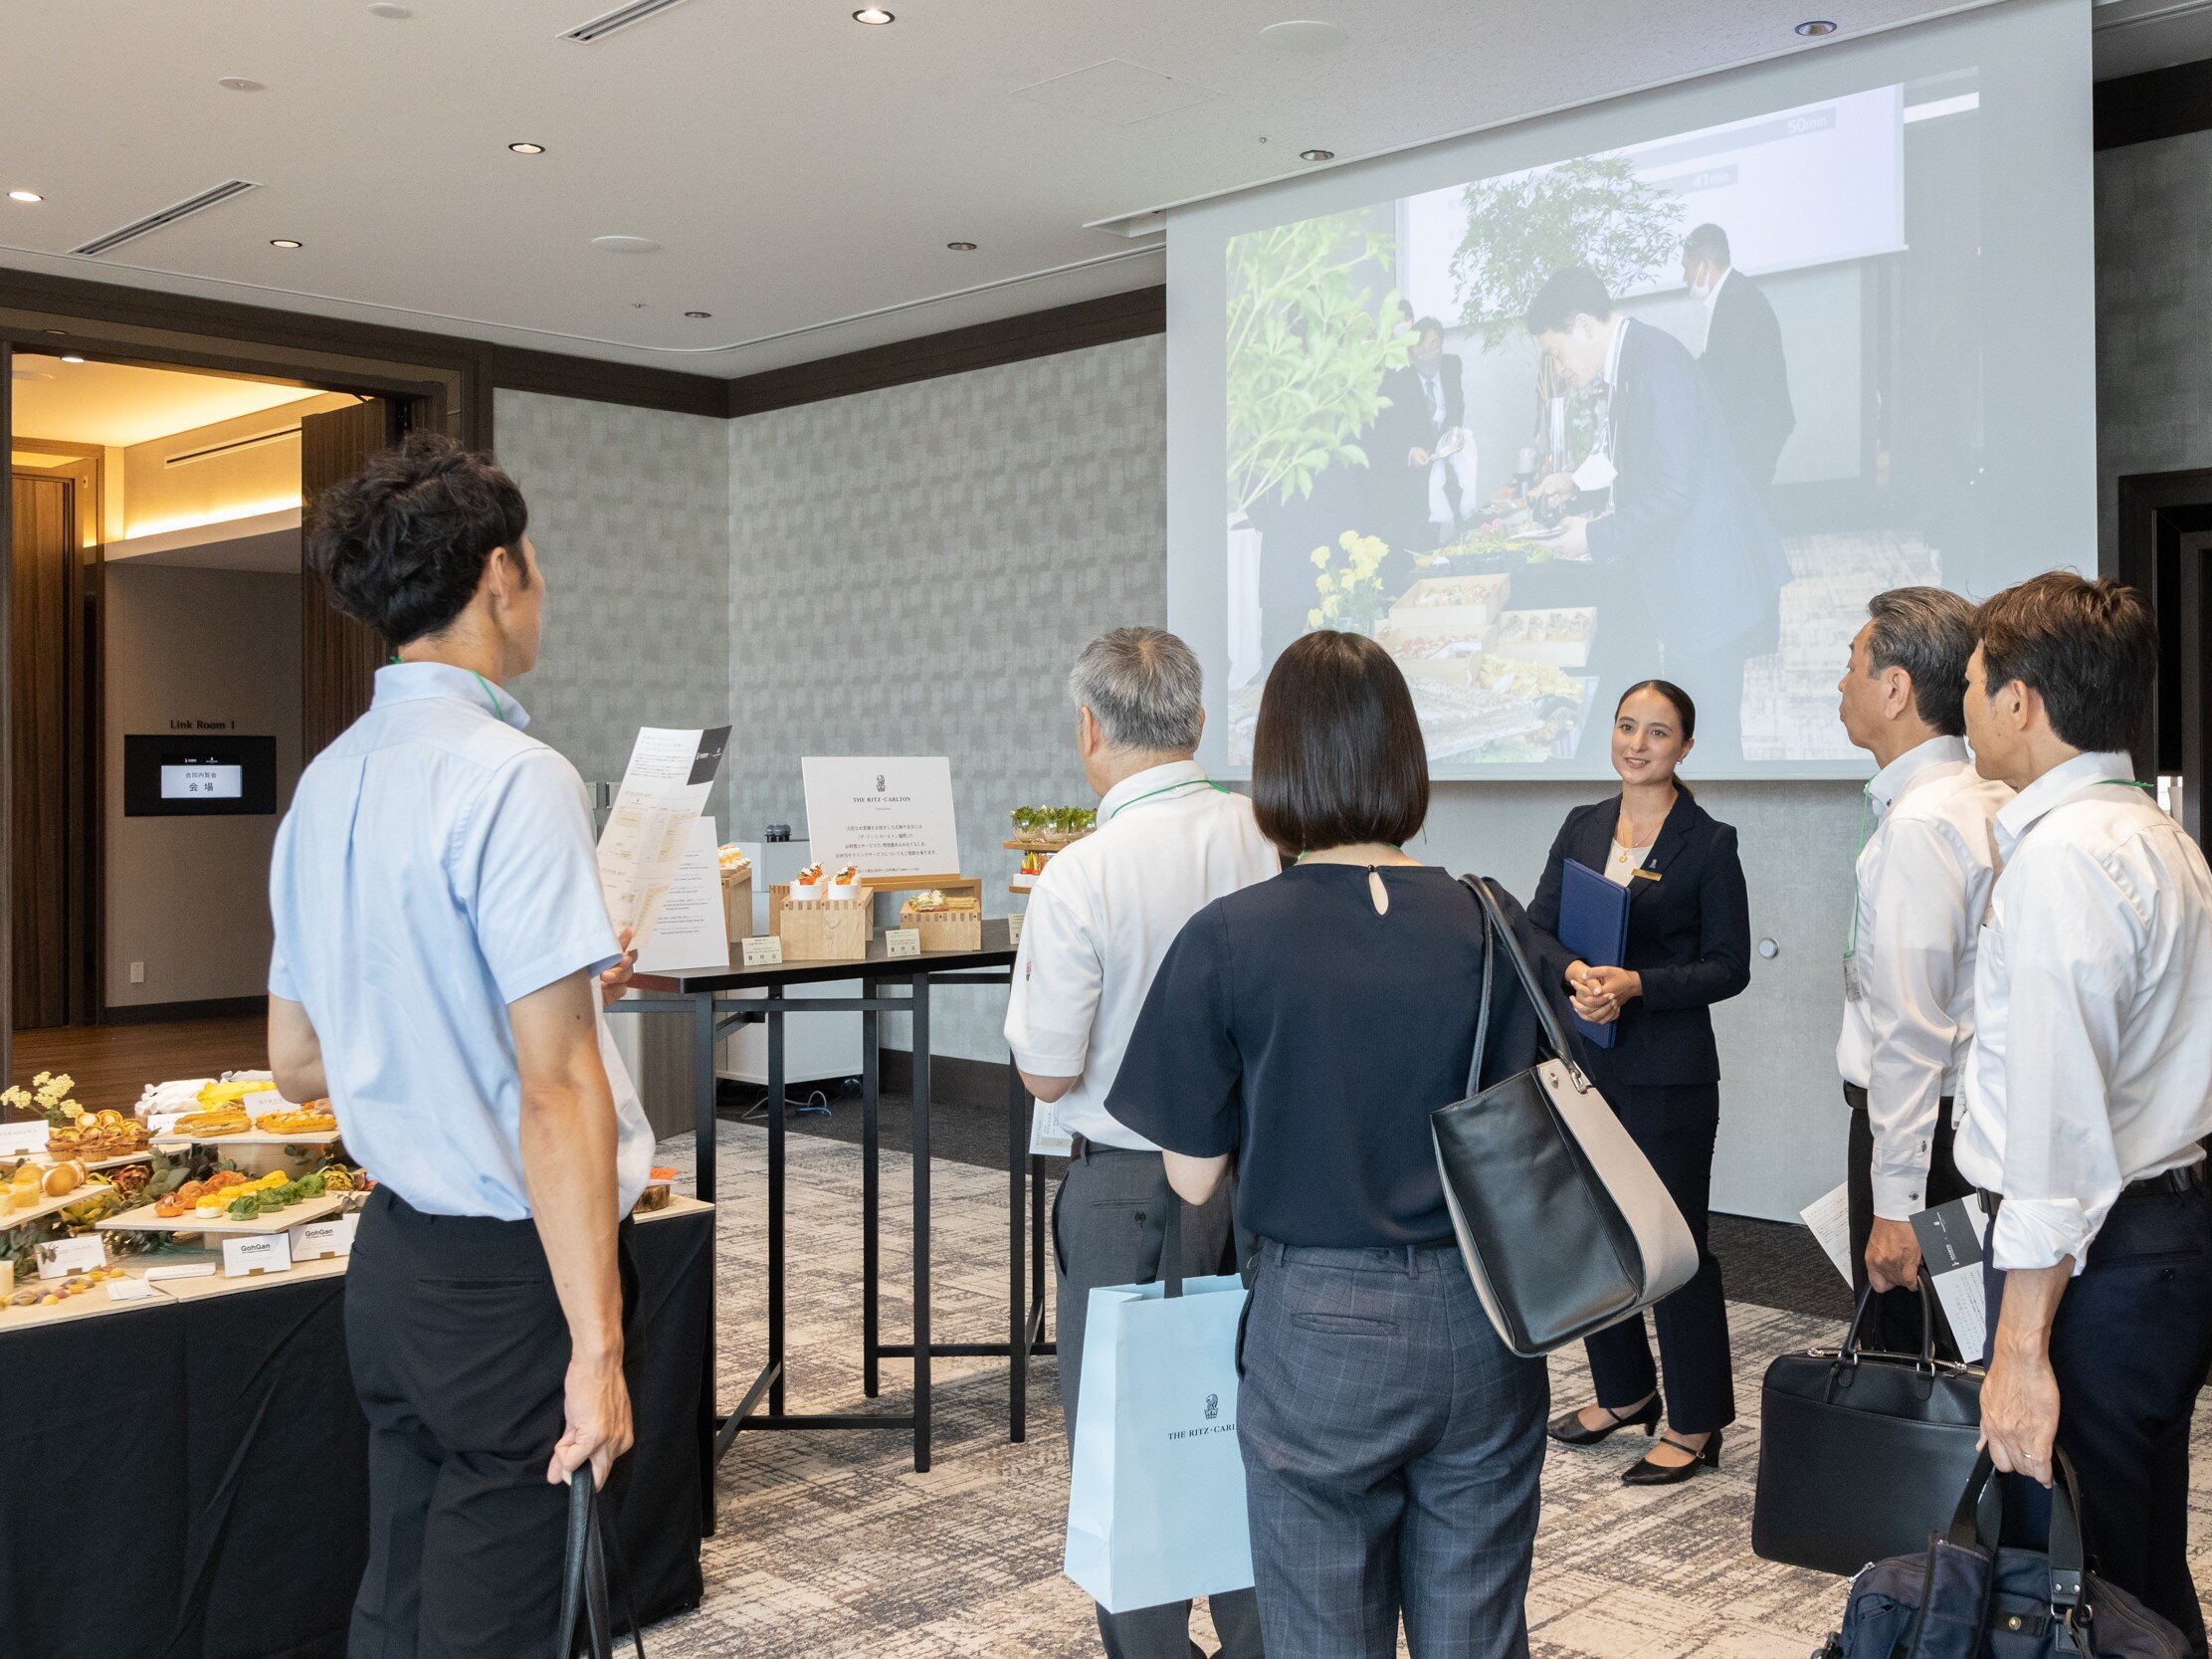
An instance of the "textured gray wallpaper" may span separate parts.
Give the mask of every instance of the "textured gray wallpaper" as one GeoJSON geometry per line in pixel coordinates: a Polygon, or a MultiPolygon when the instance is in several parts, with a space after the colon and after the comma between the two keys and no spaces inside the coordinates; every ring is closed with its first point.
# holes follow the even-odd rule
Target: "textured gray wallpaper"
{"type": "MultiPolygon", "coordinates": [[[[2115,481],[2120,475],[2212,466],[2212,130],[2103,151],[2096,158],[2100,552],[2108,568],[2114,555],[2115,481]]],[[[2054,551],[2054,562],[2088,562],[2054,551]]]]}
{"type": "MultiPolygon", "coordinates": [[[[735,420],[730,425],[728,679],[737,722],[729,757],[732,824],[749,840],[771,819],[803,831],[802,754],[949,755],[965,870],[986,880],[986,915],[1010,911],[1007,809],[1023,802],[1087,803],[1063,683],[1077,651],[1103,629],[1164,618],[1164,339],[1156,336],[735,420]]],[[[948,989],[931,1046],[939,1053],[1003,1060],[1003,993],[948,989]]]]}
{"type": "Polygon", "coordinates": [[[539,667],[513,687],[532,717],[531,730],[572,759],[588,780],[619,779],[639,725],[683,726],[722,724],[730,711],[727,612],[729,588],[727,423],[717,419],[502,390],[496,396],[498,455],[529,502],[531,538],[547,575],[549,611],[539,667]]]}

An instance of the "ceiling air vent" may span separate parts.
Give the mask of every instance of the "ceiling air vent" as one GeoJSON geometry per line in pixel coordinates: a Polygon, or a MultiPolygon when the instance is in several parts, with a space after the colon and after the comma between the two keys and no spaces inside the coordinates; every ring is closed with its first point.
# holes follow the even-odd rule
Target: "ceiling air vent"
{"type": "Polygon", "coordinates": [[[259,187],[257,182],[232,179],[140,220],[111,231],[72,250],[78,256],[99,256],[134,239],[171,225],[259,187]]]}
{"type": "Polygon", "coordinates": [[[683,0],[633,0],[625,4],[560,33],[558,38],[585,43],[594,42],[645,21],[683,3],[683,0]]]}

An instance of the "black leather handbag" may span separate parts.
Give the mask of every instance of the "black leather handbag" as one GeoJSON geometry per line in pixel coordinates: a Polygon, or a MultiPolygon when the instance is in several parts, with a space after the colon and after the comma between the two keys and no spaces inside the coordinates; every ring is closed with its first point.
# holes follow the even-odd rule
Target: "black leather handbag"
{"type": "Polygon", "coordinates": [[[1859,1336],[1871,1308],[1871,1291],[1863,1297],[1842,1348],[1781,1355],[1770,1363],[1763,1383],[1760,1452],[1752,1530],[1753,1551],[1764,1558],[1849,1576],[1873,1561],[1921,1552],[1929,1535],[1945,1528],[1977,1458],[1981,1367],[1936,1358],[1931,1296],[1921,1295],[1922,1341],[1916,1355],[1863,1349],[1859,1336]]]}
{"type": "Polygon", "coordinates": [[[1536,1357],[1635,1315],[1689,1281],[1699,1264],[1690,1229],[1651,1164],[1576,1062],[1550,1005],[1485,881],[1463,877],[1483,909],[1485,928],[1483,982],[1467,1099],[1431,1113],[1432,1135],[1442,1184],[1461,1253],[1487,1315],[1507,1348],[1522,1357],[1536,1357]],[[1485,1089],[1481,1086],[1496,952],[1508,956],[1534,1010],[1546,1056],[1534,1067],[1485,1089]]]}
{"type": "MultiPolygon", "coordinates": [[[[605,1544],[593,1471],[588,1464],[572,1473],[563,1566],[557,1659],[613,1659],[613,1631],[605,1558],[605,1544]]],[[[636,1659],[646,1659],[634,1609],[627,1608],[636,1659]]]]}

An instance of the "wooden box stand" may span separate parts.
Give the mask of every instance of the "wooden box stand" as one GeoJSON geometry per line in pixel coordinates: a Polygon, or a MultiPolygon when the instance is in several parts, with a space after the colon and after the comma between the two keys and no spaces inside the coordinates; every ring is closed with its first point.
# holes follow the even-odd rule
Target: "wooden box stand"
{"type": "Polygon", "coordinates": [[[920,947],[924,952],[973,951],[981,948],[981,909],[979,900],[948,899],[947,907],[935,910],[917,910],[911,900],[902,907],[900,927],[916,931],[920,936],[920,947]]]}
{"type": "Polygon", "coordinates": [[[753,870],[749,865],[741,871],[724,871],[720,877],[727,938],[733,942],[753,935],[753,870]]]}
{"type": "Polygon", "coordinates": [[[866,894],[855,900],[794,900],[781,888],[771,888],[771,896],[778,896],[774,931],[782,941],[785,960],[858,960],[865,956],[871,931],[872,901],[866,894]]]}

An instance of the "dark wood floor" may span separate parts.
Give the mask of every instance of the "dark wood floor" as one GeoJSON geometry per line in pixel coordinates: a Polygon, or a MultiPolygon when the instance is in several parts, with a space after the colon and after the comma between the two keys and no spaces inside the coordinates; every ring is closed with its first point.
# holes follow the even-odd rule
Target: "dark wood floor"
{"type": "Polygon", "coordinates": [[[146,1084],[179,1078],[215,1075],[223,1071],[267,1066],[266,1016],[256,1015],[150,1024],[66,1028],[16,1033],[14,1041],[14,1082],[26,1085],[40,1071],[67,1073],[77,1081],[76,1097],[89,1108],[126,1110],[135,1104],[146,1084]]]}

